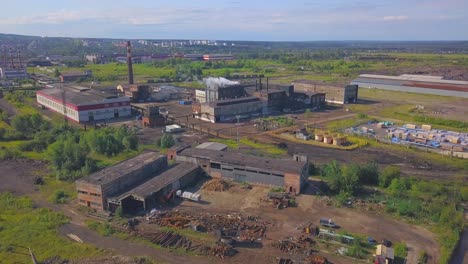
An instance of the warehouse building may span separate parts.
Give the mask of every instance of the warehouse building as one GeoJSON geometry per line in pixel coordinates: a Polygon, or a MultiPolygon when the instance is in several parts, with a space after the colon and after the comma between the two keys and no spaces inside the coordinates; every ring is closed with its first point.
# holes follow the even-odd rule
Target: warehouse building
{"type": "Polygon", "coordinates": [[[326,102],[338,104],[356,103],[358,99],[358,85],[353,84],[344,86],[334,86],[326,84],[320,83],[315,82],[307,80],[298,80],[293,82],[295,92],[316,93],[324,93],[326,98],[326,102]]]}
{"type": "Polygon", "coordinates": [[[166,199],[170,199],[176,191],[191,185],[197,180],[201,170],[198,166],[192,163],[183,162],[175,164],[169,169],[159,174],[138,186],[124,193],[117,196],[108,198],[108,207],[109,211],[115,211],[120,205],[125,213],[129,213],[149,210],[158,204],[165,203],[166,199]]]}
{"type": "Polygon", "coordinates": [[[11,80],[21,79],[25,79],[28,78],[27,68],[26,67],[16,68],[0,67],[0,79],[11,80]]]}
{"type": "Polygon", "coordinates": [[[62,73],[60,76],[60,81],[63,82],[70,82],[81,81],[90,77],[92,77],[92,71],[90,70],[86,70],[83,72],[76,72],[62,73]]]}
{"type": "Polygon", "coordinates": [[[118,97],[115,93],[103,92],[88,88],[75,85],[64,84],[62,88],[52,88],[40,90],[36,92],[37,103],[45,107],[63,115],[65,114],[68,119],[79,123],[96,121],[99,120],[104,120],[121,117],[127,117],[131,115],[131,109],[129,97],[118,97]]]}
{"type": "Polygon", "coordinates": [[[193,104],[192,107],[194,117],[202,120],[207,121],[214,123],[221,122],[234,122],[237,118],[244,119],[261,115],[263,110],[263,105],[262,101],[258,98],[254,97],[243,97],[245,98],[232,99],[209,102],[210,103],[193,104]]]}
{"type": "Polygon", "coordinates": [[[157,173],[167,169],[167,157],[151,151],[147,151],[137,156],[121,162],[111,167],[107,167],[84,178],[77,180],[76,183],[79,204],[85,206],[95,209],[104,210],[108,209],[108,198],[123,193],[149,179],[157,173]]]}
{"type": "Polygon", "coordinates": [[[150,209],[158,204],[163,202],[178,190],[187,187],[195,182],[202,171],[198,166],[192,163],[181,162],[168,166],[167,156],[151,151],[147,151],[135,157],[121,162],[115,165],[94,173],[82,179],[76,181],[76,186],[79,204],[97,210],[107,210],[113,212],[120,206],[125,213],[133,213],[150,209]]]}
{"type": "Polygon", "coordinates": [[[413,75],[405,74],[398,76],[377,75],[369,74],[362,74],[351,82],[351,84],[366,88],[372,88],[397,91],[437,95],[461,97],[468,98],[468,81],[462,81],[446,80],[439,76],[413,75]]]}
{"type": "Polygon", "coordinates": [[[307,182],[308,176],[308,161],[300,158],[288,160],[274,160],[256,156],[246,155],[238,153],[196,148],[188,148],[177,154],[176,159],[179,162],[190,162],[199,166],[210,176],[216,178],[224,178],[239,182],[244,182],[262,185],[283,187],[288,191],[294,193],[300,193],[307,182]]]}

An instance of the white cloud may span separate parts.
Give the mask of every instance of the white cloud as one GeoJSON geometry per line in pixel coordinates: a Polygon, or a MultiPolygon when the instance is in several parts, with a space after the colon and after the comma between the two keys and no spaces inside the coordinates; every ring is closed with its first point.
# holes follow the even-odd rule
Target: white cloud
{"type": "Polygon", "coordinates": [[[383,17],[383,20],[386,21],[405,21],[409,19],[409,17],[408,16],[400,15],[398,16],[387,16],[383,17]]]}

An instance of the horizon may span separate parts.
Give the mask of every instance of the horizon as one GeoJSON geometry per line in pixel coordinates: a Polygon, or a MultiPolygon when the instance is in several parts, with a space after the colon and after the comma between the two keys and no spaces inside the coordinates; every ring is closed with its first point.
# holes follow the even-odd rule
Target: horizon
{"type": "Polygon", "coordinates": [[[28,0],[3,3],[4,10],[9,10],[0,20],[0,31],[6,34],[35,35],[54,37],[84,38],[135,39],[197,39],[243,41],[305,42],[320,41],[468,41],[468,31],[464,30],[468,25],[468,2],[461,0],[449,0],[445,1],[433,0],[389,1],[379,0],[374,1],[332,0],[325,3],[315,0],[294,0],[287,3],[276,0],[271,1],[266,4],[259,0],[247,1],[243,0],[227,1],[206,0],[195,4],[179,0],[172,1],[166,0],[155,1],[143,0],[136,2],[125,0],[116,5],[110,0],[97,2],[72,0],[66,3],[53,0],[46,3],[28,0]],[[30,7],[24,11],[24,6],[30,7]]]}

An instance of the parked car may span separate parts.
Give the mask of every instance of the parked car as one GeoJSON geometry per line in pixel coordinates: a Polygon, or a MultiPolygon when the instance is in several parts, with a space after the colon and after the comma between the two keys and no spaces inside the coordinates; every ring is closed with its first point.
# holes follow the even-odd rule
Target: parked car
{"type": "Polygon", "coordinates": [[[326,219],[322,218],[321,220],[320,218],[320,224],[323,226],[334,228],[338,228],[338,226],[330,219],[326,219]]]}

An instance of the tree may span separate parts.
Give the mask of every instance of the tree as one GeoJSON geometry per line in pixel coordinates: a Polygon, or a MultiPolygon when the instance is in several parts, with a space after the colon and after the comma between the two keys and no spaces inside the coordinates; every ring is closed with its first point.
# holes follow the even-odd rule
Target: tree
{"type": "Polygon", "coordinates": [[[379,181],[379,177],[378,168],[377,164],[374,162],[370,162],[365,165],[359,166],[359,179],[360,183],[365,184],[373,185],[377,185],[379,181]]]}
{"type": "Polygon", "coordinates": [[[168,148],[172,147],[175,143],[175,142],[172,135],[167,133],[162,136],[160,146],[162,148],[168,148]]]}
{"type": "Polygon", "coordinates": [[[386,166],[379,176],[379,186],[385,188],[389,186],[392,182],[395,179],[400,177],[400,168],[395,166],[386,166]]]}
{"type": "Polygon", "coordinates": [[[61,73],[58,69],[59,68],[55,68],[54,72],[54,76],[57,77],[58,77],[62,74],[61,73]]]}

